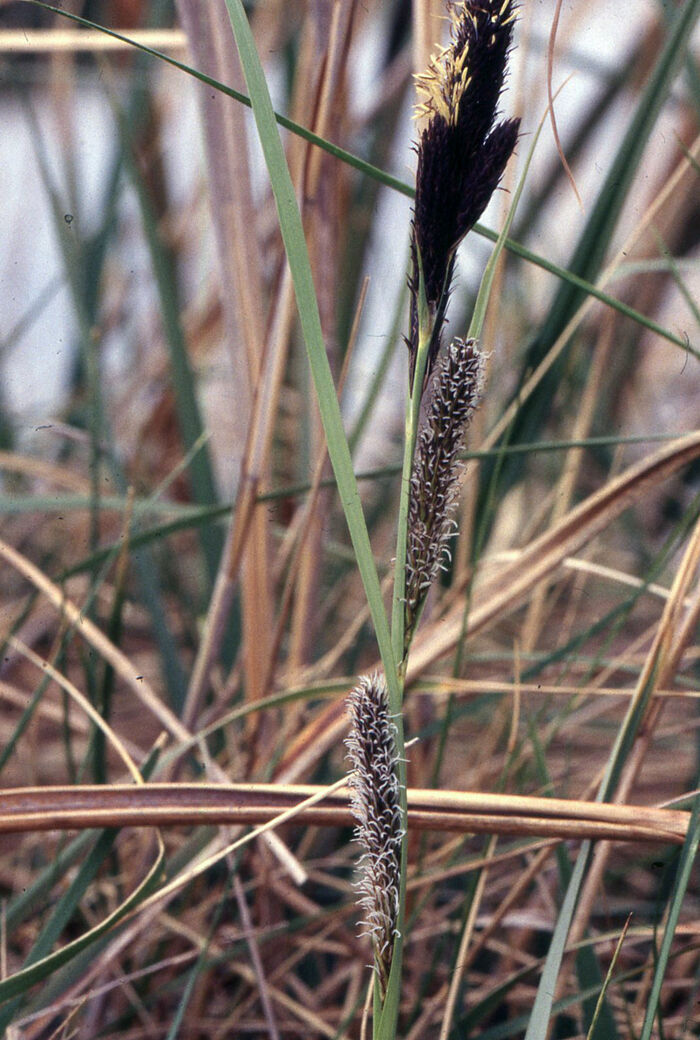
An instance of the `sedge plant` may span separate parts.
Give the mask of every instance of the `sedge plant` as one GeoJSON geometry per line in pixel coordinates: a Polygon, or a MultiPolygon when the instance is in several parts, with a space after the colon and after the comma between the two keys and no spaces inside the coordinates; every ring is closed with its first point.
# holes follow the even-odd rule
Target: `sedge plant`
{"type": "MultiPolygon", "coordinates": [[[[490,260],[469,325],[448,342],[445,325],[459,242],[467,234],[498,184],[518,135],[517,120],[498,120],[497,111],[513,30],[514,4],[483,1],[450,6],[451,41],[418,79],[419,98],[415,202],[410,247],[406,429],[392,613],[387,619],[325,349],[300,214],[279,137],[279,123],[405,195],[414,191],[274,112],[241,0],[226,0],[251,95],[247,97],[173,59],[157,56],[231,97],[252,103],[274,192],[329,449],[381,655],[383,668],[359,679],[349,703],[353,723],[348,748],[352,766],[350,782],[362,851],[358,889],[364,926],[373,950],[374,1037],[397,1036],[402,976],[406,874],[406,770],[402,707],[404,679],[429,592],[448,556],[454,527],[453,506],[459,491],[461,450],[470,418],[483,390],[485,352],[492,344],[482,341],[483,311],[505,230],[490,260]]],[[[112,832],[99,842],[39,935],[26,967],[0,982],[5,1024],[14,1018],[13,1000],[32,984],[45,983],[38,1001],[44,1008],[93,960],[105,933],[133,905],[143,902],[145,887],[97,929],[37,961],[31,959],[51,949],[65,922],[81,900],[102,859],[112,855],[112,832]],[[46,980],[61,964],[63,974],[47,984],[46,980]]],[[[587,850],[575,865],[552,940],[527,1037],[545,1037],[551,1015],[557,1011],[557,977],[578,892],[587,877],[587,850]]],[[[590,263],[575,262],[576,276],[548,267],[569,291],[595,296],[629,316],[637,312],[582,279],[594,278],[618,210],[596,206],[589,239],[596,242],[590,263]]],[[[699,840],[695,813],[678,875],[664,938],[659,948],[642,1036],[651,1035],[661,983],[680,904],[699,840]]],[[[71,864],[84,845],[74,843],[9,907],[8,922],[12,927],[71,864]]],[[[469,1009],[455,1025],[455,1035],[474,1035],[490,1012],[494,997],[520,981],[518,976],[503,988],[495,978],[485,998],[471,1000],[469,1009]]],[[[222,992],[215,959],[206,941],[184,989],[167,1036],[179,1035],[180,1023],[205,961],[211,966],[212,985],[222,992]]],[[[610,779],[618,775],[623,755],[643,714],[635,703],[611,757],[610,779]]],[[[672,53],[683,54],[680,24],[659,62],[656,105],[665,94],[658,83],[671,84],[672,53]]],[[[240,706],[224,717],[229,721],[310,693],[304,689],[240,706]]],[[[646,95],[629,136],[640,149],[654,117],[646,95]]],[[[602,996],[592,1025],[596,1037],[611,1038],[602,996]]],[[[619,207],[627,193],[618,163],[610,173],[610,187],[619,207]]],[[[141,538],[162,541],[168,532],[163,525],[129,539],[132,552],[141,538]]],[[[207,729],[179,742],[179,755],[206,738],[207,729]]],[[[647,319],[647,327],[682,345],[677,336],[647,319]]],[[[511,241],[508,247],[546,267],[546,263],[511,241]]],[[[182,882],[176,878],[154,894],[161,899],[182,882]]],[[[696,0],[678,14],[689,27],[696,0]]],[[[511,1012],[510,1036],[526,1027],[511,1012]]],[[[411,1021],[405,984],[402,1023],[411,1021]]],[[[640,703],[651,697],[652,683],[640,687],[640,703]]],[[[200,835],[182,856],[198,856],[200,835]]],[[[160,857],[145,882],[156,885],[160,857]]],[[[605,781],[599,797],[609,799],[613,783],[605,781]]],[[[42,510],[57,508],[52,496],[43,497],[42,510]]],[[[273,958],[281,945],[274,940],[267,948],[273,958]]],[[[446,1035],[453,1018],[448,1010],[442,1035],[446,1035]]],[[[227,948],[218,956],[240,963],[227,948]]],[[[456,946],[443,926],[441,941],[456,946]]],[[[594,992],[582,977],[581,993],[594,992]]],[[[5,760],[12,751],[13,737],[2,754],[5,760]]],[[[209,885],[202,910],[209,911],[209,885]]],[[[191,524],[191,512],[176,522],[191,524]]],[[[99,508],[113,508],[103,496],[99,508]]],[[[161,999],[154,986],[148,995],[161,999]]],[[[343,690],[353,683],[340,679],[343,690]]]]}
{"type": "Polygon", "coordinates": [[[366,929],[372,941],[375,970],[373,1035],[378,1038],[395,1036],[398,1013],[406,870],[405,815],[405,764],[401,717],[401,696],[410,648],[430,587],[448,558],[453,526],[452,511],[458,495],[461,468],[460,457],[468,425],[483,391],[484,355],[475,336],[459,337],[444,345],[443,332],[459,244],[478,220],[499,183],[518,138],[519,119],[497,121],[517,7],[511,0],[469,0],[449,6],[450,40],[416,79],[420,100],[415,115],[426,122],[418,139],[415,199],[410,246],[409,376],[392,611],[392,650],[398,673],[398,689],[391,690],[381,676],[363,677],[350,699],[352,729],[348,744],[352,767],[353,809],[358,822],[357,835],[363,849],[359,887],[366,929]]]}

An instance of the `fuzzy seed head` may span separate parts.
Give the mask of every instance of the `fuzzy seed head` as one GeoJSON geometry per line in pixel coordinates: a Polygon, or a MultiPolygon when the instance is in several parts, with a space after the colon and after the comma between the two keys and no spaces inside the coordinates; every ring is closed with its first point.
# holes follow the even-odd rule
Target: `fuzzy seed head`
{"type": "Polygon", "coordinates": [[[438,364],[426,391],[426,406],[417,438],[412,471],[409,502],[405,602],[405,647],[409,645],[424,600],[440,568],[445,566],[449,559],[449,540],[454,527],[453,512],[458,495],[462,466],[459,458],[469,422],[481,396],[484,374],[484,359],[475,340],[455,338],[438,364]]]}
{"type": "Polygon", "coordinates": [[[384,993],[389,975],[399,913],[402,828],[394,724],[389,716],[386,682],[377,674],[361,678],[349,698],[349,707],[352,721],[350,734],[346,742],[352,769],[349,780],[351,791],[351,808],[357,823],[355,835],[364,850],[359,862],[360,874],[356,886],[364,918],[364,931],[371,937],[377,973],[384,993]]]}

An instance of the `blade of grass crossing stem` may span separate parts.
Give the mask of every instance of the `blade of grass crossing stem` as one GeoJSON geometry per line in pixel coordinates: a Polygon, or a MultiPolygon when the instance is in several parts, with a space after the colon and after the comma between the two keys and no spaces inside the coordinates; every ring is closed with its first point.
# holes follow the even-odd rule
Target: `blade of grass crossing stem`
{"type": "Polygon", "coordinates": [[[667,921],[655,968],[654,976],[647,1004],[640,1040],[651,1040],[652,1031],[657,1012],[662,985],[680,912],[700,842],[700,798],[696,798],[688,827],[686,839],[682,850],[676,879],[670,901],[667,921]]]}
{"type": "Polygon", "coordinates": [[[306,346],[333,469],[369,605],[389,688],[397,686],[396,671],[385,610],[343,425],[336,392],[325,349],[311,269],[301,218],[265,79],[246,14],[240,0],[225,0],[251,100],[252,106],[278,212],[281,231],[293,281],[302,331],[306,346]]]}
{"type": "MultiPolygon", "coordinates": [[[[91,20],[69,12],[57,6],[37,0],[27,0],[29,3],[74,22],[86,28],[101,32],[111,38],[128,44],[144,54],[164,62],[204,84],[248,107],[252,107],[251,98],[233,88],[161,51],[153,48],[91,20]]],[[[284,115],[275,112],[274,117],[279,125],[362,173],[371,177],[380,183],[408,197],[412,197],[414,193],[413,187],[354,154],[336,145],[284,115]]]]}
{"type": "MultiPolygon", "coordinates": [[[[684,339],[645,316],[624,302],[608,295],[586,280],[533,252],[514,240],[506,239],[505,248],[517,256],[547,271],[563,282],[567,282],[585,294],[593,296],[620,313],[679,347],[698,356],[684,339]]],[[[250,98],[234,89],[159,51],[99,24],[38,0],[25,0],[30,3],[113,38],[129,44],[141,52],[164,62],[244,105],[251,107],[250,98]]],[[[280,114],[275,113],[275,119],[279,125],[381,184],[409,198],[414,198],[414,188],[354,154],[345,150],[280,114]]],[[[497,241],[499,235],[477,222],[472,231],[493,242],[497,241]]]]}
{"type": "Polygon", "coordinates": [[[596,799],[599,803],[610,800],[615,790],[624,764],[631,749],[638,731],[646,712],[649,701],[655,690],[661,648],[658,648],[645,682],[632,698],[627,708],[624,719],[617,734],[596,799]]]}

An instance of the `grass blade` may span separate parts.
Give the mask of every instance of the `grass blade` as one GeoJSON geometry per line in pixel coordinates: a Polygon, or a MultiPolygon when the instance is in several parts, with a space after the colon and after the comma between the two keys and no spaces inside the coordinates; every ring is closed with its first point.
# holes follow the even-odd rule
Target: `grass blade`
{"type": "MultiPolygon", "coordinates": [[[[0,1003],[22,995],[29,987],[46,978],[59,967],[65,964],[112,928],[152,890],[160,875],[164,852],[162,844],[152,867],[134,892],[114,911],[99,924],[52,954],[48,952],[69,919],[113,844],[118,832],[109,830],[103,833],[83,864],[69,889],[61,899],[46,927],[42,932],[33,949],[27,965],[20,971],[0,982],[0,1003]]],[[[0,1015],[0,1029],[4,1030],[11,1021],[17,1006],[14,1001],[0,1015]]]]}
{"type": "Polygon", "coordinates": [[[549,1030],[549,1025],[560,968],[566,945],[566,941],[578,898],[579,891],[589,863],[593,846],[589,840],[582,844],[557,920],[525,1035],[525,1040],[545,1040],[549,1030]]]}
{"type": "Polygon", "coordinates": [[[681,855],[678,871],[669,905],[668,917],[656,963],[651,989],[646,1009],[640,1040],[651,1040],[653,1026],[657,1013],[662,986],[668,963],[672,944],[686,892],[688,886],[700,843],[700,799],[696,798],[691,816],[687,837],[681,855]]]}

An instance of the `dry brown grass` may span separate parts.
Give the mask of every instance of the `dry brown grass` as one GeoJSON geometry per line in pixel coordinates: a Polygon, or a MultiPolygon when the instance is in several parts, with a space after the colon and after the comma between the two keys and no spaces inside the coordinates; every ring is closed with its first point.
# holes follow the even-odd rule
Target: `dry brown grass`
{"type": "MultiPolygon", "coordinates": [[[[2,1024],[8,1037],[357,1037],[369,984],[368,947],[358,933],[352,881],[355,859],[345,790],[325,791],[344,774],[345,696],[357,673],[377,666],[377,652],[326,458],[323,432],[311,394],[271,196],[249,164],[250,121],[243,108],[209,88],[200,89],[205,164],[176,204],[167,161],[188,83],[183,74],[150,62],[148,78],[128,51],[80,65],[61,21],[46,20],[52,36],[27,38],[31,64],[10,64],[9,30],[0,32],[6,105],[21,68],[37,79],[29,100],[70,174],[91,142],[76,137],[83,95],[100,77],[128,109],[136,85],[150,88],[119,148],[133,152],[180,290],[174,297],[210,439],[197,458],[208,456],[222,502],[236,505],[212,521],[202,477],[183,462],[199,431],[183,431],[183,399],[171,384],[175,350],[164,298],[150,289],[151,262],[140,257],[147,221],[125,179],[119,191],[130,198],[98,262],[68,176],[57,194],[62,208],[76,214],[63,268],[79,320],[70,336],[82,361],[52,430],[16,438],[0,455],[6,516],[0,548],[2,588],[0,883],[7,902],[2,934],[2,976],[16,974],[46,928],[44,956],[88,935],[142,885],[162,851],[163,872],[121,923],[39,981],[28,978],[2,1024]],[[104,354],[116,342],[128,360],[112,378],[104,354]],[[69,907],[53,934],[53,912],[69,907]]],[[[525,365],[525,347],[546,322],[557,279],[519,257],[504,263],[483,339],[493,355],[485,402],[474,430],[451,574],[432,595],[409,665],[406,724],[409,737],[409,902],[400,1034],[412,1040],[440,1035],[450,1011],[453,1037],[522,1036],[559,909],[564,878],[584,837],[598,841],[572,928],[570,946],[592,950],[604,978],[628,914],[633,912],[606,999],[621,1040],[638,1036],[651,990],[656,952],[698,779],[698,615],[700,604],[698,357],[672,341],[697,341],[697,107],[678,82],[635,178],[597,285],[666,329],[666,338],[588,295],[536,364],[525,365]],[[593,801],[617,735],[635,705],[640,715],[610,805],[593,801]],[[518,421],[528,451],[505,451],[518,421]],[[674,257],[670,270],[631,265],[674,257]]],[[[403,282],[409,229],[382,225],[389,190],[297,137],[286,135],[289,163],[302,208],[326,342],[335,376],[363,400],[380,365],[363,351],[371,336],[399,357],[373,408],[356,457],[394,466],[400,456],[404,360],[387,301],[381,329],[362,323],[363,281],[369,275],[366,309],[375,321],[387,272],[373,268],[370,241],[393,235],[396,285],[403,282]]],[[[252,19],[259,49],[281,76],[289,115],[321,135],[410,180],[391,148],[414,59],[403,5],[388,3],[371,103],[358,108],[355,80],[368,60],[362,34],[378,32],[375,5],[265,2],[252,19]]],[[[652,7],[642,30],[619,23],[621,82],[579,55],[590,39],[578,8],[559,27],[557,62],[579,64],[584,100],[560,131],[588,211],[576,213],[554,147],[542,146],[514,237],[556,263],[567,264],[621,136],[593,119],[604,98],[623,127],[637,106],[664,28],[652,7]]],[[[690,1039],[700,1021],[700,894],[695,873],[685,895],[659,1004],[665,1040],[690,1039]]],[[[179,0],[182,31],[157,38],[165,50],[187,38],[192,65],[244,90],[225,9],[179,0]]],[[[536,124],[546,91],[546,49],[529,8],[522,11],[518,61],[507,106],[536,124]]],[[[398,488],[393,470],[361,483],[379,574],[390,571],[398,488]]],[[[564,961],[553,1037],[585,1037],[590,999],[572,956],[564,961]]],[[[466,258],[453,313],[466,314],[476,286],[466,258]]],[[[424,48],[433,5],[415,1],[416,53],[424,48]]],[[[41,218],[22,212],[27,235],[41,218]]]]}

